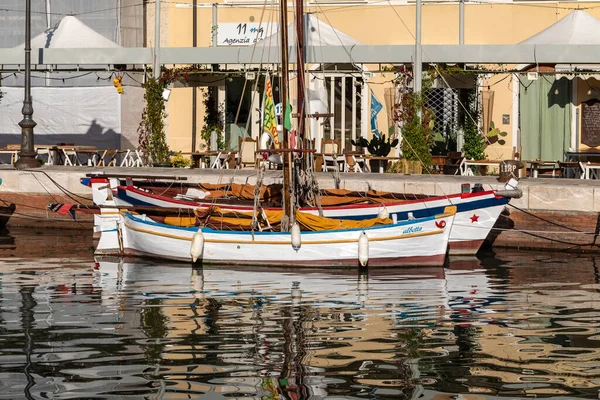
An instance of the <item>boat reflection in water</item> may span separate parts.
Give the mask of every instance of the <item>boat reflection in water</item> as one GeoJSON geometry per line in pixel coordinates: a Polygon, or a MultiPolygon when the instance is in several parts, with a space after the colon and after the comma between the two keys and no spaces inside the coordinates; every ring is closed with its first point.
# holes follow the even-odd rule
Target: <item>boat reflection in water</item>
{"type": "Polygon", "coordinates": [[[434,325],[445,309],[443,269],[433,268],[410,270],[383,270],[360,274],[354,270],[327,272],[318,272],[313,269],[303,271],[267,268],[262,271],[254,269],[175,268],[157,264],[125,263],[115,260],[97,262],[94,282],[101,290],[103,304],[116,310],[130,308],[126,305],[142,301],[142,330],[161,332],[159,341],[149,340],[152,346],[160,346],[152,353],[160,356],[148,361],[162,364],[157,370],[169,377],[168,390],[198,393],[212,391],[251,396],[280,395],[291,398],[322,397],[336,392],[350,394],[370,391],[386,380],[396,382],[385,389],[386,394],[405,397],[412,392],[411,372],[404,357],[398,358],[397,348],[402,342],[400,332],[418,330],[423,326],[434,325]],[[409,315],[407,328],[397,327],[396,304],[409,315]],[[189,297],[181,292],[181,283],[189,282],[189,297]],[[189,377],[196,377],[202,382],[189,389],[189,377]],[[350,382],[356,378],[364,388],[354,390],[350,382]],[[132,292],[130,284],[143,288],[143,293],[132,292]],[[161,327],[149,326],[159,321],[161,327]]]}
{"type": "Polygon", "coordinates": [[[52,264],[36,259],[11,259],[2,261],[0,325],[0,385],[6,398],[30,397],[113,398],[184,397],[321,398],[326,397],[444,399],[457,398],[490,400],[500,398],[549,397],[574,399],[597,398],[600,360],[597,342],[600,317],[599,275],[594,258],[557,255],[550,258],[532,253],[508,253],[498,256],[491,254],[476,258],[451,258],[446,268],[354,271],[340,270],[325,273],[313,270],[222,268],[194,268],[136,260],[97,259],[95,263],[53,259],[52,264]]]}

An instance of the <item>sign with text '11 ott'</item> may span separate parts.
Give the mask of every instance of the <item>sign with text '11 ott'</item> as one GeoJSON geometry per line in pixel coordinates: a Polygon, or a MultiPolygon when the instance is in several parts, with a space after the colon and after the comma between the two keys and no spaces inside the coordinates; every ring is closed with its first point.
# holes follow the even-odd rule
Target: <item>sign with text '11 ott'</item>
{"type": "Polygon", "coordinates": [[[217,30],[218,46],[248,46],[260,41],[269,36],[278,32],[279,23],[266,24],[252,23],[219,23],[217,30]]]}

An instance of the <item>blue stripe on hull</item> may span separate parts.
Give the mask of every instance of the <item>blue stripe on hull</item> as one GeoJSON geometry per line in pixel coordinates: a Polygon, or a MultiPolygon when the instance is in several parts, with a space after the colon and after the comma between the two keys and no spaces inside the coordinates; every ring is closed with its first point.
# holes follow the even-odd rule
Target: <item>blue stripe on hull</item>
{"type": "Polygon", "coordinates": [[[155,206],[155,204],[143,201],[140,200],[132,197],[127,194],[126,190],[121,189],[117,189],[117,197],[122,200],[127,202],[134,206],[155,206]]]}
{"type": "MultiPolygon", "coordinates": [[[[500,198],[490,198],[462,203],[456,204],[457,208],[457,213],[464,212],[496,206],[508,204],[510,199],[502,197],[500,198]]],[[[408,213],[411,212],[414,218],[421,218],[435,216],[443,213],[446,206],[438,206],[440,207],[424,208],[416,208],[409,211],[396,212],[392,212],[389,214],[396,214],[397,218],[399,221],[408,219],[408,213]]],[[[358,220],[374,218],[378,216],[376,212],[372,214],[351,215],[337,216],[335,218],[339,219],[358,220]]]]}

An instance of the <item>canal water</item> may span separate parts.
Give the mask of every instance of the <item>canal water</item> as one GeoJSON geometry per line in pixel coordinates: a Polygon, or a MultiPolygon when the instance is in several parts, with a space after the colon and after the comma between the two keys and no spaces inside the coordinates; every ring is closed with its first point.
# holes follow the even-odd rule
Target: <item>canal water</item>
{"type": "Polygon", "coordinates": [[[140,260],[94,259],[90,235],[79,231],[12,231],[0,236],[0,399],[83,398],[133,399],[160,398],[216,398],[295,399],[318,398],[391,399],[516,399],[533,398],[598,399],[600,391],[600,277],[596,257],[549,253],[506,252],[484,253],[478,258],[451,258],[446,268],[372,270],[367,272],[229,268],[193,268],[188,265],[140,260]]]}

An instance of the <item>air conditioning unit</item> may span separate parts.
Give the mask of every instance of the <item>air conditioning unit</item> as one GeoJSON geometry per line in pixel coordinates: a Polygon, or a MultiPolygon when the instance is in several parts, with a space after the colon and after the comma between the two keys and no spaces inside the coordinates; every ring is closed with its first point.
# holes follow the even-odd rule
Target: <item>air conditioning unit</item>
{"type": "Polygon", "coordinates": [[[246,80],[255,80],[256,78],[256,72],[246,72],[245,75],[246,80]]]}
{"type": "Polygon", "coordinates": [[[530,80],[536,80],[540,77],[539,76],[538,72],[534,71],[536,72],[528,72],[527,74],[527,78],[530,80]]]}

